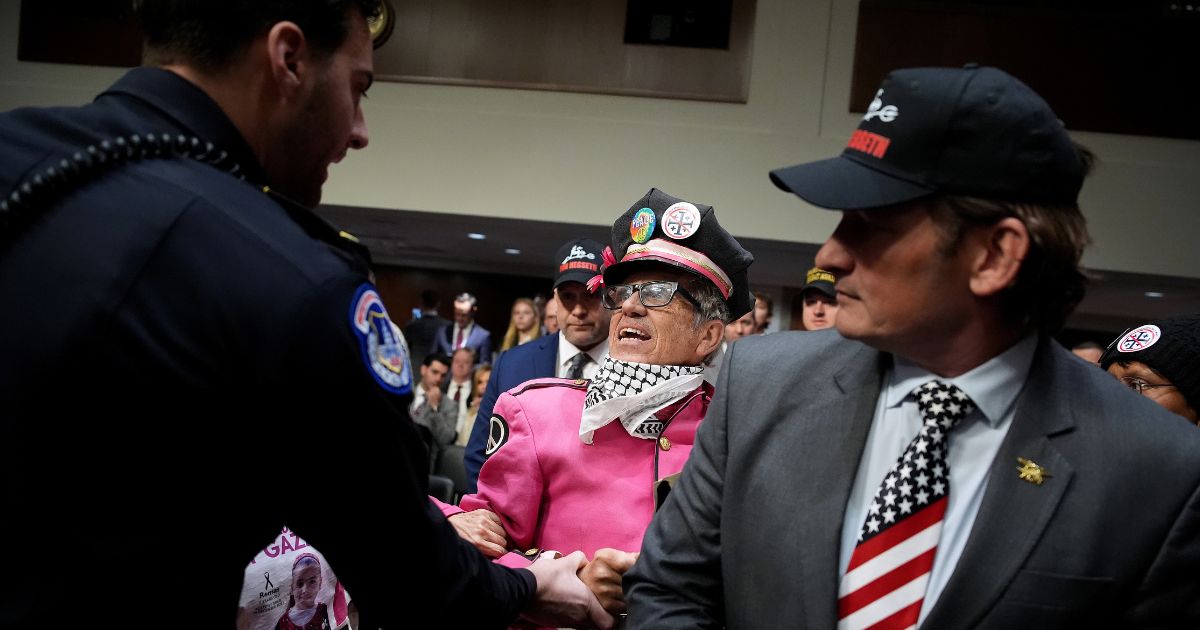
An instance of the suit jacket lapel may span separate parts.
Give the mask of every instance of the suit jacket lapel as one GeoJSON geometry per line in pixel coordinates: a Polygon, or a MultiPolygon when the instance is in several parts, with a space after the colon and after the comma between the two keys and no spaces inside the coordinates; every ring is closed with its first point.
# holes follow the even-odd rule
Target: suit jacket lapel
{"type": "Polygon", "coordinates": [[[559,343],[559,334],[542,336],[536,343],[539,344],[537,353],[531,353],[531,378],[552,377],[557,376],[557,359],[559,343]]]}
{"type": "Polygon", "coordinates": [[[866,346],[861,346],[834,375],[828,395],[795,409],[791,419],[802,427],[796,443],[805,445],[797,488],[800,492],[797,504],[803,506],[796,543],[801,559],[799,566],[802,574],[806,628],[828,628],[837,625],[837,608],[838,568],[842,527],[846,506],[873,417],[881,385],[882,363],[888,357],[866,346]],[[822,483],[809,483],[814,479],[821,479],[822,483]]]}
{"type": "Polygon", "coordinates": [[[1061,366],[1047,340],[1042,338],[1023,391],[1018,398],[1015,418],[989,472],[986,491],[964,550],[950,579],[923,625],[928,628],[955,627],[973,627],[995,603],[1022,566],[1043,532],[1070,483],[1073,471],[1069,461],[1053,444],[1053,437],[1073,429],[1074,423],[1067,397],[1061,394],[1069,385],[1062,376],[1061,366]],[[1026,458],[1042,466],[1051,475],[1041,486],[1019,479],[1017,457],[1026,458]]]}

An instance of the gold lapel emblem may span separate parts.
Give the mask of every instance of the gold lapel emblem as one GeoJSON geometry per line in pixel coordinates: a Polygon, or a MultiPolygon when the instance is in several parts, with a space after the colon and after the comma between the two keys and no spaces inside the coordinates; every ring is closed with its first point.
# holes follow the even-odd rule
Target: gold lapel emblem
{"type": "Polygon", "coordinates": [[[1039,486],[1043,484],[1044,480],[1052,476],[1046,469],[1034,462],[1023,457],[1018,457],[1017,461],[1021,466],[1017,468],[1020,479],[1039,486]]]}

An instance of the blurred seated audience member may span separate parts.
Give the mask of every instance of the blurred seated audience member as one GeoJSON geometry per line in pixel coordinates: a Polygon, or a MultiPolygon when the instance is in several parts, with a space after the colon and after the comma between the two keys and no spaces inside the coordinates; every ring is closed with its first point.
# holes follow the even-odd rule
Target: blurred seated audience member
{"type": "Polygon", "coordinates": [[[1133,390],[1197,425],[1200,406],[1200,314],[1190,314],[1165,319],[1137,327],[1118,336],[1109,346],[1100,361],[1100,366],[1133,390]]]}
{"type": "Polygon", "coordinates": [[[1098,365],[1105,349],[1097,343],[1089,340],[1077,344],[1071,348],[1071,352],[1085,361],[1098,365]]]}
{"type": "Polygon", "coordinates": [[[755,327],[754,314],[752,311],[747,313],[740,318],[731,322],[725,326],[724,339],[727,344],[747,336],[755,334],[755,327]]]}
{"type": "Polygon", "coordinates": [[[766,292],[754,292],[755,302],[753,310],[753,315],[755,326],[755,334],[765,334],[773,318],[773,300],[766,292]]]}
{"type": "Polygon", "coordinates": [[[455,433],[447,443],[451,443],[457,439],[457,435],[463,431],[465,426],[469,432],[469,423],[474,419],[466,417],[473,400],[474,389],[473,376],[475,369],[475,351],[468,347],[456,350],[451,357],[450,376],[443,387],[445,396],[456,411],[455,433]]]}
{"type": "Polygon", "coordinates": [[[811,331],[827,329],[834,326],[838,309],[837,296],[835,285],[836,280],[833,274],[817,267],[813,267],[806,273],[806,283],[801,292],[803,301],[802,312],[802,322],[805,330],[811,331]]]}
{"type": "Polygon", "coordinates": [[[542,327],[543,333],[549,335],[559,333],[559,326],[557,318],[558,306],[558,301],[555,299],[551,299],[543,306],[542,317],[542,327]]]}
{"type": "Polygon", "coordinates": [[[467,423],[459,427],[459,431],[455,441],[456,445],[466,446],[468,442],[476,420],[486,387],[492,371],[491,364],[481,364],[475,369],[472,379],[473,386],[471,399],[467,411],[467,423]]]}
{"type": "Polygon", "coordinates": [[[705,380],[704,360],[722,344],[726,322],[750,312],[753,306],[745,272],[754,259],[719,223],[711,207],[689,203],[653,189],[616,220],[612,232],[616,252],[606,251],[600,294],[604,308],[613,312],[609,329],[609,354],[592,380],[545,378],[527,382],[501,395],[491,416],[495,439],[479,476],[477,493],[464,496],[459,507],[443,507],[452,524],[485,554],[494,555],[500,542],[515,550],[498,561],[515,567],[527,550],[583,551],[592,561],[579,574],[610,613],[624,611],[621,577],[632,564],[656,507],[656,484],[681,472],[713,394],[713,386],[705,380]],[[465,526],[474,519],[474,533],[465,526]],[[502,524],[502,536],[493,527],[502,524]]]}
{"type": "Polygon", "coordinates": [[[413,422],[428,429],[433,437],[429,456],[431,462],[435,461],[442,446],[450,444],[454,440],[457,420],[457,407],[452,403],[445,402],[442,383],[449,369],[451,358],[443,354],[428,354],[420,369],[420,382],[414,389],[414,396],[409,408],[411,418],[413,422]]]}
{"type": "Polygon", "coordinates": [[[522,297],[515,300],[512,307],[509,324],[499,350],[502,352],[533,340],[540,336],[540,330],[538,322],[537,309],[532,299],[522,297]]]}
{"type": "Polygon", "coordinates": [[[538,335],[544,334],[544,330],[541,329],[541,323],[543,320],[546,304],[548,300],[547,296],[542,293],[536,293],[532,299],[534,305],[535,315],[535,319],[538,323],[539,330],[542,330],[538,335]]]}

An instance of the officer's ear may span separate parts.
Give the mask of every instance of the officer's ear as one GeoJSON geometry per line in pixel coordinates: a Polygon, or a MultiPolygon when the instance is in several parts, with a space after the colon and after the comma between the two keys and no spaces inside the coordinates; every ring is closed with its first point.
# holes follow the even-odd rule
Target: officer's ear
{"type": "Polygon", "coordinates": [[[267,34],[267,51],[269,59],[271,74],[280,90],[285,95],[293,92],[299,88],[303,81],[307,72],[307,42],[304,34],[298,25],[289,21],[282,21],[275,24],[267,34]]]}

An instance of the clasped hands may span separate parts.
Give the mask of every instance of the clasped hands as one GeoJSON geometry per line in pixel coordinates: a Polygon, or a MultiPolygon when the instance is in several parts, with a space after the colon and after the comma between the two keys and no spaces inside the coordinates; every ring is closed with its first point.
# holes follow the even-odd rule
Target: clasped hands
{"type": "MultiPolygon", "coordinates": [[[[623,575],[636,561],[638,554],[609,548],[598,549],[592,559],[582,566],[577,573],[580,579],[592,592],[606,611],[614,616],[626,612],[621,581],[623,575]]],[[[507,553],[508,539],[500,519],[495,513],[483,508],[453,515],[448,519],[462,538],[472,544],[483,554],[492,558],[497,558],[507,553]]]]}

